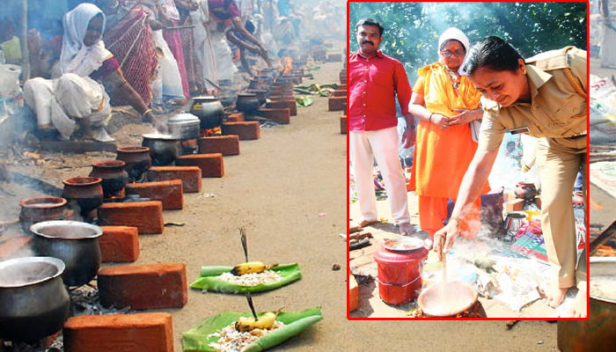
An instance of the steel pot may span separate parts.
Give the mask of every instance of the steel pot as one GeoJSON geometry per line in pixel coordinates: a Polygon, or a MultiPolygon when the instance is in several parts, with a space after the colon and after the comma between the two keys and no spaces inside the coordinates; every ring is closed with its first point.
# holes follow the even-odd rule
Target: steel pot
{"type": "Polygon", "coordinates": [[[588,270],[591,289],[589,303],[588,320],[558,320],[557,337],[558,348],[563,352],[584,351],[616,351],[616,292],[612,289],[597,285],[598,279],[593,284],[593,278],[607,278],[616,281],[616,257],[591,257],[588,270]],[[595,291],[593,287],[606,291],[604,293],[595,291]]]}
{"type": "Polygon", "coordinates": [[[241,111],[248,115],[252,115],[256,113],[260,105],[256,94],[246,93],[240,93],[238,97],[236,104],[237,110],[241,111]]]}
{"type": "Polygon", "coordinates": [[[43,257],[23,257],[0,262],[0,338],[13,341],[35,342],[60,330],[69,315],[70,309],[70,299],[67,291],[60,277],[65,269],[65,264],[57,258],[43,257]]]}
{"type": "Polygon", "coordinates": [[[98,238],[102,235],[102,229],[97,226],[81,222],[73,221],[46,221],[35,224],[31,227],[31,231],[35,234],[34,241],[34,250],[39,255],[50,256],[58,258],[64,261],[66,269],[62,277],[65,284],[69,286],[80,286],[87,283],[95,277],[101,264],[101,255],[98,238]]]}
{"type": "Polygon", "coordinates": [[[193,103],[191,107],[190,113],[198,117],[200,121],[200,129],[210,129],[221,126],[224,115],[224,109],[220,100],[212,96],[202,96],[193,98],[193,103]]]}
{"type": "Polygon", "coordinates": [[[188,113],[181,113],[176,115],[168,120],[169,134],[174,138],[181,139],[179,140],[195,139],[199,138],[200,132],[200,121],[198,117],[192,114],[188,113]]]}
{"type": "Polygon", "coordinates": [[[152,160],[152,165],[157,166],[163,166],[172,164],[179,154],[178,147],[178,139],[166,134],[144,134],[143,137],[142,146],[150,148],[150,156],[152,160]]]}

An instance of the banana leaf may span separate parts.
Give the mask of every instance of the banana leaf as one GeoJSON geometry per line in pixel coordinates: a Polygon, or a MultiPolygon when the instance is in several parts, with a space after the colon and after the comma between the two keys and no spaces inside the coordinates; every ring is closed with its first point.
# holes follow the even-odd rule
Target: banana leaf
{"type": "Polygon", "coordinates": [[[272,290],[284,286],[301,278],[301,273],[298,263],[280,265],[269,270],[277,272],[282,277],[281,280],[267,284],[260,284],[253,286],[245,286],[228,282],[217,277],[226,272],[230,272],[233,267],[229,266],[206,266],[201,268],[200,277],[195,280],[190,286],[191,288],[217,292],[230,293],[260,292],[272,290]]]}
{"type": "Polygon", "coordinates": [[[295,98],[298,106],[302,107],[306,107],[312,105],[313,103],[313,98],[310,96],[300,96],[295,98]]]}
{"type": "MultiPolygon", "coordinates": [[[[310,326],[323,319],[321,306],[305,310],[301,312],[283,312],[279,314],[277,320],[284,323],[285,326],[270,332],[265,336],[261,337],[247,347],[244,351],[249,352],[260,352],[279,344],[298,334],[310,326]]],[[[182,333],[182,346],[183,352],[196,352],[217,351],[212,347],[209,344],[218,340],[218,337],[209,337],[209,335],[222,329],[234,322],[242,316],[251,317],[251,313],[228,312],[224,312],[220,314],[204,320],[196,327],[182,333]]],[[[265,314],[260,312],[259,316],[265,314]]]]}

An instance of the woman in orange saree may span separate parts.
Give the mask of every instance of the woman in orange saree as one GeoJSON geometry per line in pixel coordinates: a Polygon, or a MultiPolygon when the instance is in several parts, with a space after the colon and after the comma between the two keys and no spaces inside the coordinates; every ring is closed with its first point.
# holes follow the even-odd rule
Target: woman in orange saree
{"type": "MultiPolygon", "coordinates": [[[[449,28],[439,38],[439,61],[418,70],[418,79],[413,89],[409,110],[419,120],[416,145],[411,177],[411,189],[419,195],[419,217],[420,227],[432,237],[443,225],[447,217],[447,204],[449,199],[455,200],[463,177],[477,149],[477,142],[473,141],[470,122],[481,119],[483,113],[480,107],[480,94],[467,77],[461,76],[458,72],[469,46],[469,39],[457,28],[449,28]]],[[[462,221],[459,233],[468,238],[474,237],[480,228],[480,198],[462,221]]],[[[482,193],[487,193],[489,189],[487,182],[482,193]]]]}

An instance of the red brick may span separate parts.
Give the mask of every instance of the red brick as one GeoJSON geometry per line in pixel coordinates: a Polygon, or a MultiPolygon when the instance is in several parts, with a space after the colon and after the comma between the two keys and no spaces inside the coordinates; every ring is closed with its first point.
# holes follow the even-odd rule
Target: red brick
{"type": "Polygon", "coordinates": [[[102,262],[135,262],[138,258],[140,253],[139,246],[138,230],[136,227],[116,226],[102,226],[103,234],[99,239],[99,245],[101,250],[102,262]]]}
{"type": "Polygon", "coordinates": [[[349,276],[349,312],[351,312],[358,309],[359,305],[359,288],[357,283],[353,275],[351,273],[349,276]]]}
{"type": "Polygon", "coordinates": [[[21,236],[19,237],[14,237],[9,239],[5,241],[0,244],[0,258],[8,258],[13,256],[21,250],[28,246],[32,239],[32,237],[28,236],[21,236]]]}
{"type": "Polygon", "coordinates": [[[162,208],[162,203],[159,201],[147,201],[145,202],[106,203],[101,205],[98,209],[99,224],[102,226],[124,226],[137,227],[139,234],[160,234],[163,232],[164,224],[162,208]]]}
{"type": "Polygon", "coordinates": [[[534,201],[538,208],[541,209],[542,205],[541,198],[540,196],[536,196],[534,201]]]}
{"type": "Polygon", "coordinates": [[[188,287],[186,273],[186,265],[182,263],[163,263],[161,264],[133,265],[106,267],[100,270],[98,274],[98,283],[100,302],[105,307],[113,306],[117,308],[129,306],[135,310],[169,308],[182,308],[188,301],[188,287]]]}
{"type": "Polygon", "coordinates": [[[272,87],[270,91],[270,99],[275,96],[283,96],[287,97],[295,95],[293,89],[281,87],[272,87]]]}
{"type": "Polygon", "coordinates": [[[292,90],[293,88],[293,82],[283,81],[278,81],[274,83],[273,83],[271,87],[273,89],[280,89],[280,88],[284,89],[288,89],[292,90]]]}
{"type": "Polygon", "coordinates": [[[338,84],[338,89],[341,90],[345,90],[346,92],[347,87],[346,83],[340,83],[342,84],[338,84]]]}
{"type": "Polygon", "coordinates": [[[524,200],[522,199],[514,199],[504,203],[506,204],[505,211],[508,212],[515,211],[519,211],[523,210],[524,200]]]}
{"type": "Polygon", "coordinates": [[[346,89],[337,89],[339,90],[335,90],[332,92],[332,96],[347,96],[347,92],[346,89]]]}
{"type": "Polygon", "coordinates": [[[260,124],[256,121],[245,121],[243,122],[224,122],[222,125],[222,131],[224,135],[237,135],[240,140],[252,140],[260,138],[260,124]]]}
{"type": "Polygon", "coordinates": [[[227,121],[237,122],[238,121],[244,121],[244,113],[242,112],[233,112],[235,113],[231,113],[228,117],[227,115],[227,121]]]}
{"type": "Polygon", "coordinates": [[[240,153],[239,137],[236,135],[221,135],[219,136],[213,136],[203,137],[199,138],[199,152],[203,154],[208,153],[220,153],[223,155],[239,155],[240,153]]]}
{"type": "Polygon", "coordinates": [[[267,99],[270,99],[272,101],[278,101],[282,100],[293,99],[293,93],[279,93],[281,94],[272,95],[267,99]]]}
{"type": "Polygon", "coordinates": [[[276,100],[270,99],[272,100],[268,103],[266,105],[267,108],[288,108],[290,111],[290,115],[293,116],[297,116],[297,104],[295,100],[296,99],[290,99],[276,100]]]}
{"type": "Polygon", "coordinates": [[[277,123],[282,124],[290,124],[290,110],[287,108],[262,108],[258,111],[260,115],[277,123]]]}
{"type": "Polygon", "coordinates": [[[201,169],[202,177],[224,177],[224,164],[223,155],[220,153],[211,153],[209,154],[199,154],[185,155],[181,156],[176,159],[176,165],[181,166],[197,166],[201,169]]]}
{"type": "Polygon", "coordinates": [[[179,179],[182,181],[184,193],[197,193],[201,191],[202,187],[202,179],[201,169],[196,166],[158,166],[156,167],[152,167],[148,170],[147,177],[148,181],[161,181],[179,179]]]}
{"type": "Polygon", "coordinates": [[[125,188],[127,195],[136,194],[143,198],[147,198],[153,200],[158,200],[162,202],[163,210],[181,210],[183,207],[183,184],[181,180],[175,179],[176,180],[158,181],[154,182],[132,183],[127,184],[125,188]]]}
{"type": "Polygon", "coordinates": [[[329,100],[329,111],[345,111],[346,99],[347,99],[346,95],[341,97],[330,97],[329,100]]]}
{"type": "Polygon", "coordinates": [[[341,117],[340,115],[340,133],[343,134],[347,134],[347,119],[346,115],[342,115],[341,117]]]}
{"type": "Polygon", "coordinates": [[[70,317],[65,324],[63,334],[64,352],[109,352],[113,351],[120,352],[174,352],[172,318],[169,313],[140,313],[127,315],[123,314],[70,317]]]}
{"type": "Polygon", "coordinates": [[[346,84],[347,82],[347,74],[346,70],[342,70],[339,75],[340,83],[346,84]]]}

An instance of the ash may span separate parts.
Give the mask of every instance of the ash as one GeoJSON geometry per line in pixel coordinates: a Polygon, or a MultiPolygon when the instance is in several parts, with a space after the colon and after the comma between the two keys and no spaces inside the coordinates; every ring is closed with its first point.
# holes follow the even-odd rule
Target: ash
{"type": "MultiPolygon", "coordinates": [[[[79,287],[74,287],[68,288],[71,302],[71,316],[92,315],[129,314],[134,312],[128,307],[117,309],[114,307],[108,308],[104,308],[100,303],[98,294],[98,290],[95,284],[90,283],[79,287]]],[[[63,343],[63,337],[60,330],[58,333],[31,344],[19,342],[20,343],[8,342],[0,342],[0,351],[5,352],[64,352],[63,343]]]]}

